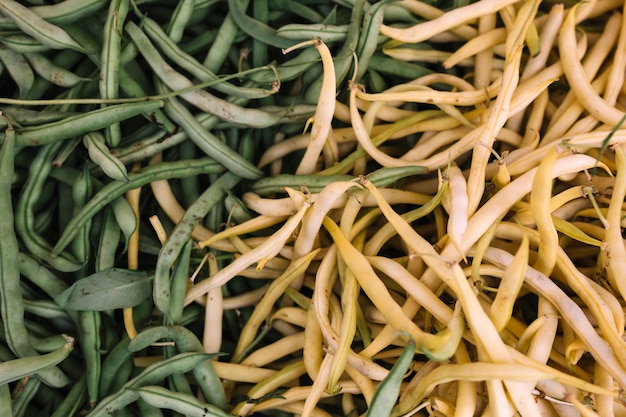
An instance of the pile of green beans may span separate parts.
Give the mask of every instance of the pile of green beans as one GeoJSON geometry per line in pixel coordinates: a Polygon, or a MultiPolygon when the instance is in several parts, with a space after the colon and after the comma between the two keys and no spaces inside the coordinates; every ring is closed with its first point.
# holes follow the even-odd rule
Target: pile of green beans
{"type": "MultiPolygon", "coordinates": [[[[382,20],[407,26],[421,20],[393,2],[260,0],[67,0],[59,2],[0,0],[0,303],[0,416],[148,416],[181,415],[226,416],[246,393],[226,394],[204,346],[199,340],[205,316],[202,306],[184,302],[189,275],[209,252],[220,270],[231,263],[231,246],[200,250],[191,243],[255,216],[240,199],[248,190],[270,195],[288,187],[307,186],[315,192],[331,182],[357,178],[349,175],[326,177],[294,175],[302,151],[280,169],[282,176],[258,166],[260,155],[284,137],[298,134],[314,114],[323,81],[323,65],[314,47],[283,54],[282,50],[315,37],[331,48],[336,74],[336,91],[344,102],[351,72],[373,92],[397,83],[413,79],[433,71],[425,66],[393,60],[381,52],[379,30],[382,20]],[[156,184],[168,181],[176,200],[188,210],[176,221],[158,198],[156,184]],[[100,297],[97,308],[72,307],[93,290],[100,297]],[[150,216],[158,217],[166,237],[164,242],[150,224],[150,216]],[[141,194],[136,207],[129,196],[134,190],[141,194]],[[132,326],[136,326],[140,334],[130,340],[132,326]],[[134,268],[144,272],[143,276],[128,273],[134,268]],[[174,342],[162,347],[154,343],[165,340],[174,342]],[[150,277],[150,293],[146,293],[146,277],[150,277]]],[[[222,355],[231,355],[253,307],[249,305],[219,313],[223,334],[222,355]]],[[[223,286],[223,296],[233,298],[263,289],[264,281],[241,277],[223,286]]],[[[372,172],[372,180],[382,187],[424,171],[421,166],[372,172]]],[[[280,335],[268,329],[262,334],[273,341],[280,335]]],[[[282,416],[290,413],[276,410],[264,414],[282,416]]],[[[461,6],[461,1],[442,6],[461,6]]]]}

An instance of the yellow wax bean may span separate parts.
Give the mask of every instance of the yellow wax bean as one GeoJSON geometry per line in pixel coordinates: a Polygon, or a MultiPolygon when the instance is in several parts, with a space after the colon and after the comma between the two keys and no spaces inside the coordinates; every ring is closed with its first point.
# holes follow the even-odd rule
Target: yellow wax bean
{"type": "Polygon", "coordinates": [[[583,105],[588,112],[599,120],[611,126],[617,125],[624,115],[624,113],[611,106],[594,91],[588,78],[585,76],[584,71],[576,53],[576,37],[575,28],[576,14],[578,7],[574,6],[569,11],[561,28],[559,35],[559,51],[563,64],[563,68],[568,80],[570,86],[575,93],[577,98],[583,105]]]}
{"type": "Polygon", "coordinates": [[[309,206],[305,204],[274,234],[270,237],[261,245],[247,252],[209,279],[196,284],[189,290],[185,298],[185,305],[190,304],[194,299],[203,295],[212,289],[219,287],[232,278],[239,272],[254,263],[258,263],[262,264],[265,260],[270,259],[277,255],[296,228],[300,223],[309,206]]]}
{"type": "Polygon", "coordinates": [[[458,49],[448,58],[443,62],[444,68],[450,68],[458,64],[463,60],[478,54],[480,52],[500,44],[503,44],[506,38],[507,32],[506,28],[496,28],[481,34],[470,40],[458,49]]]}
{"type": "Polygon", "coordinates": [[[468,216],[467,218],[468,203],[467,184],[463,174],[456,164],[452,164],[447,170],[446,174],[449,185],[443,195],[442,201],[442,205],[448,214],[447,233],[453,245],[457,247],[461,253],[460,242],[467,227],[468,216]]]}
{"type": "Polygon", "coordinates": [[[533,180],[530,207],[531,211],[541,237],[538,256],[536,261],[533,267],[546,275],[550,275],[556,262],[556,249],[558,245],[558,238],[550,212],[550,201],[552,193],[552,180],[550,173],[552,172],[554,163],[559,156],[559,152],[555,147],[551,147],[547,155],[541,163],[533,180]]]}
{"type": "Polygon", "coordinates": [[[495,298],[491,305],[489,315],[497,329],[501,331],[505,328],[507,323],[511,316],[513,309],[513,305],[517,299],[522,286],[528,263],[529,251],[529,240],[526,234],[523,234],[520,246],[511,264],[507,266],[502,280],[501,281],[495,298]]]}
{"type": "Polygon", "coordinates": [[[437,350],[446,344],[446,335],[442,334],[436,335],[425,333],[403,314],[401,308],[391,297],[387,289],[374,271],[371,265],[363,255],[345,238],[336,225],[330,218],[326,217],[323,222],[324,226],[330,233],[338,248],[339,252],[346,263],[347,267],[351,269],[365,292],[385,318],[387,322],[399,331],[404,331],[410,334],[416,342],[418,349],[437,356],[437,350]]]}
{"type": "Polygon", "coordinates": [[[504,364],[474,362],[469,363],[446,365],[441,365],[435,369],[419,382],[415,388],[393,410],[392,416],[400,416],[414,408],[419,402],[439,384],[450,381],[459,380],[479,381],[496,380],[521,381],[536,381],[546,379],[552,379],[556,377],[550,373],[538,371],[532,368],[517,364],[504,364]]]}
{"type": "MultiPolygon", "coordinates": [[[[539,272],[532,268],[527,268],[525,283],[533,290],[545,297],[557,307],[562,318],[574,328],[577,334],[586,344],[595,360],[603,364],[621,385],[626,381],[626,372],[618,359],[616,354],[598,334],[586,317],[582,310],[552,281],[539,272]]],[[[509,265],[514,256],[503,250],[491,247],[485,252],[485,258],[499,265],[509,265]]]]}
{"type": "Polygon", "coordinates": [[[424,23],[420,23],[408,28],[395,28],[383,24],[381,27],[381,33],[393,39],[408,43],[417,43],[428,39],[433,36],[456,27],[466,22],[476,18],[490,13],[494,13],[510,4],[516,3],[516,0],[485,0],[480,2],[451,10],[434,19],[424,23]]]}
{"type": "Polygon", "coordinates": [[[230,227],[221,232],[217,233],[210,238],[206,240],[199,242],[198,247],[202,248],[210,246],[216,242],[223,240],[236,235],[242,235],[259,231],[273,226],[286,220],[286,216],[277,216],[261,215],[238,225],[230,227]]]}
{"type": "Polygon", "coordinates": [[[238,357],[248,346],[254,339],[259,328],[268,316],[274,304],[283,293],[292,280],[302,273],[309,265],[312,260],[320,250],[313,251],[307,255],[293,261],[280,277],[272,281],[263,299],[258,303],[243,329],[241,331],[236,348],[233,354],[234,357],[238,357]]]}
{"type": "MultiPolygon", "coordinates": [[[[315,40],[294,46],[297,47],[307,44],[313,44],[319,52],[322,62],[324,72],[322,85],[316,108],[309,144],[305,153],[296,171],[297,174],[309,174],[314,172],[321,151],[328,138],[335,107],[336,81],[333,59],[330,51],[325,43],[320,40],[315,40]]],[[[282,52],[287,53],[295,47],[292,47],[282,52]]]]}
{"type": "Polygon", "coordinates": [[[617,145],[615,148],[615,156],[618,167],[613,192],[609,206],[607,215],[607,219],[609,226],[606,230],[604,242],[608,245],[608,254],[609,260],[607,268],[607,273],[612,284],[614,284],[623,298],[626,296],[626,285],[621,277],[622,272],[626,266],[626,249],[623,242],[621,223],[623,216],[622,210],[624,199],[626,195],[626,154],[624,150],[624,145],[617,145]]]}

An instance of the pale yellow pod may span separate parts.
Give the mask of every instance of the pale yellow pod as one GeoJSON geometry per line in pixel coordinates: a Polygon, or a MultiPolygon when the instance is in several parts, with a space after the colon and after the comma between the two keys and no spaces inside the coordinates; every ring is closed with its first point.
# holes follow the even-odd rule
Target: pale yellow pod
{"type": "Polygon", "coordinates": [[[518,0],[485,0],[466,6],[453,9],[432,20],[406,28],[397,28],[388,26],[383,24],[380,30],[382,34],[391,38],[397,40],[407,43],[417,43],[428,39],[436,35],[452,29],[464,23],[487,14],[494,13],[507,6],[516,3],[518,0]]]}
{"type": "Polygon", "coordinates": [[[293,279],[303,273],[320,250],[317,249],[304,256],[292,261],[288,267],[281,276],[272,281],[263,299],[258,303],[245,325],[241,331],[233,356],[238,357],[249,345],[255,338],[259,328],[263,324],[270,314],[275,303],[282,295],[293,279]]]}
{"type": "Polygon", "coordinates": [[[495,298],[492,303],[490,308],[489,315],[495,326],[498,331],[502,331],[505,327],[511,316],[514,304],[522,287],[528,264],[529,250],[529,240],[526,234],[522,234],[522,240],[512,262],[508,265],[500,282],[495,298]]]}
{"type": "MultiPolygon", "coordinates": [[[[318,159],[327,140],[331,125],[335,108],[336,80],[333,58],[327,45],[322,40],[313,40],[294,46],[314,45],[318,51],[322,60],[323,72],[323,80],[312,127],[310,140],[305,153],[296,171],[297,174],[309,174],[314,172],[318,159]]],[[[282,52],[286,53],[295,48],[293,47],[282,52]]]]}
{"type": "MultiPolygon", "coordinates": [[[[305,373],[304,365],[302,360],[297,360],[287,365],[266,379],[257,383],[256,385],[249,389],[246,395],[251,399],[258,399],[270,392],[279,388],[292,381],[296,380],[305,373]]],[[[241,416],[245,416],[250,414],[251,410],[254,405],[255,401],[242,401],[231,410],[231,414],[241,416]]]]}
{"type": "MultiPolygon", "coordinates": [[[[205,315],[203,337],[203,347],[206,353],[211,353],[221,352],[222,344],[222,328],[224,310],[222,288],[214,288],[207,293],[205,309],[205,315]]],[[[207,261],[210,275],[215,275],[219,269],[216,258],[213,253],[209,253],[207,261]]]]}
{"type": "Polygon", "coordinates": [[[185,305],[189,304],[212,289],[219,287],[232,278],[238,273],[254,263],[259,263],[276,256],[285,244],[291,237],[295,229],[299,226],[303,216],[310,207],[304,204],[278,231],[271,236],[261,245],[249,251],[237,258],[231,263],[208,280],[201,281],[193,286],[188,292],[185,298],[185,305]]]}
{"type": "Polygon", "coordinates": [[[459,48],[449,57],[442,63],[445,68],[450,68],[461,63],[464,60],[476,55],[485,50],[504,43],[507,35],[507,31],[506,28],[496,28],[481,34],[471,39],[459,48]]]}
{"type": "Polygon", "coordinates": [[[263,367],[276,361],[286,356],[293,354],[302,350],[304,345],[304,332],[300,332],[292,335],[285,336],[274,342],[256,350],[241,361],[241,365],[246,365],[259,367],[263,367]]]}
{"type": "Polygon", "coordinates": [[[468,217],[467,218],[468,203],[467,184],[462,172],[456,164],[452,164],[447,170],[446,176],[449,184],[443,195],[442,201],[442,205],[448,214],[447,233],[451,241],[462,253],[460,243],[467,227],[468,217]]]}
{"type": "Polygon", "coordinates": [[[211,238],[198,243],[199,248],[204,248],[218,241],[227,239],[232,236],[243,235],[255,232],[269,228],[286,220],[288,216],[281,216],[277,215],[273,216],[267,215],[262,215],[253,218],[245,222],[228,228],[221,232],[215,234],[211,238]]]}
{"type": "Polygon", "coordinates": [[[564,71],[568,79],[569,84],[578,99],[588,112],[599,120],[611,126],[616,126],[625,114],[609,104],[594,91],[590,81],[586,76],[576,53],[576,30],[575,28],[578,5],[574,5],[569,11],[561,28],[559,35],[559,51],[564,71]]]}
{"type": "Polygon", "coordinates": [[[608,253],[609,261],[607,269],[607,273],[612,285],[618,290],[623,300],[626,295],[626,283],[624,283],[623,274],[626,269],[626,249],[623,242],[621,224],[623,216],[623,203],[626,196],[626,153],[624,150],[624,145],[617,145],[615,148],[615,156],[618,168],[610,204],[609,205],[607,216],[608,227],[605,234],[605,242],[608,246],[608,253]]]}

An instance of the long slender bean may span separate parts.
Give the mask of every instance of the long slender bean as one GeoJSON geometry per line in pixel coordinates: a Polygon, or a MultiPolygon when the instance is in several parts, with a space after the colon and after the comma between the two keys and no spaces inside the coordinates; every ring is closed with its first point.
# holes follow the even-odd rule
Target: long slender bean
{"type": "Polygon", "coordinates": [[[188,209],[168,239],[159,253],[157,260],[155,271],[154,290],[153,294],[156,307],[165,314],[169,316],[170,306],[170,293],[171,289],[170,276],[170,269],[173,263],[180,253],[185,243],[190,237],[193,230],[202,218],[217,204],[221,201],[227,190],[235,186],[241,179],[230,173],[225,173],[206,190],[188,209]]]}
{"type": "Polygon", "coordinates": [[[117,182],[110,183],[103,187],[68,224],[64,232],[50,253],[52,257],[56,257],[71,241],[76,235],[78,229],[88,222],[96,213],[129,190],[140,187],[154,181],[175,178],[182,178],[207,173],[217,173],[222,171],[221,165],[208,157],[196,160],[188,161],[164,162],[157,164],[151,165],[136,173],[129,173],[129,181],[125,183],[117,182]]]}
{"type": "Polygon", "coordinates": [[[232,14],[233,20],[240,29],[252,37],[277,48],[287,48],[297,43],[292,40],[280,36],[275,30],[263,23],[245,14],[245,10],[249,4],[249,0],[228,0],[228,4],[229,10],[232,14]]]}
{"type": "Polygon", "coordinates": [[[92,111],[85,114],[73,116],[66,118],[56,122],[34,127],[27,127],[16,131],[17,138],[16,145],[21,147],[26,146],[39,146],[50,143],[57,142],[74,137],[80,136],[89,132],[103,128],[112,123],[125,120],[142,113],[148,113],[162,107],[164,103],[161,101],[147,101],[139,103],[131,103],[112,106],[102,109],[92,111]]]}
{"type": "Polygon", "coordinates": [[[62,29],[54,24],[49,23],[33,12],[28,8],[13,0],[3,0],[0,4],[0,9],[4,15],[12,19],[15,24],[26,33],[32,36],[51,48],[58,49],[70,48],[82,52],[90,52],[85,49],[62,29]]]}

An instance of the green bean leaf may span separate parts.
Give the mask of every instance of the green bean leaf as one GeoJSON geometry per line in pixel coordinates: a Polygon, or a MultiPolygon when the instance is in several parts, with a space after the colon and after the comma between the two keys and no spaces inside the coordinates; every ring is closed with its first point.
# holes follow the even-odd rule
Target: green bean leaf
{"type": "Polygon", "coordinates": [[[136,271],[117,268],[114,268],[98,272],[79,280],[61,294],[59,298],[62,307],[74,310],[89,310],[102,311],[136,306],[150,296],[152,292],[152,283],[153,277],[142,271],[136,271]]]}

